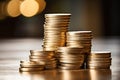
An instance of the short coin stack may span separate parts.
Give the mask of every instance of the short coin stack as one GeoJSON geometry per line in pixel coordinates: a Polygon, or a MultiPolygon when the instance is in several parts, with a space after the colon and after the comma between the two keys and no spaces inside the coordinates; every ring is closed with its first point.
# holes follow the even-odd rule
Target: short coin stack
{"type": "Polygon", "coordinates": [[[78,48],[72,47],[59,47],[57,51],[59,63],[58,68],[61,69],[66,69],[73,70],[80,69],[84,61],[83,48],[80,48],[76,47],[78,48]]]}
{"type": "Polygon", "coordinates": [[[88,55],[87,64],[87,68],[92,69],[109,69],[111,64],[111,58],[112,60],[111,56],[111,52],[107,51],[93,51],[95,52],[90,52],[92,53],[88,55]]]}
{"type": "Polygon", "coordinates": [[[57,50],[58,46],[59,47],[65,46],[66,38],[66,33],[68,30],[68,26],[70,22],[70,18],[71,14],[67,14],[61,13],[63,14],[45,14],[45,18],[44,31],[43,47],[43,49],[46,51],[53,51],[57,50]]]}
{"type": "Polygon", "coordinates": [[[53,51],[46,51],[34,50],[30,50],[30,55],[31,53],[30,57],[29,55],[30,61],[43,62],[45,63],[45,69],[55,69],[57,66],[57,64],[55,56],[55,52],[53,51]]]}
{"type": "Polygon", "coordinates": [[[20,66],[19,71],[22,72],[30,72],[33,71],[31,72],[35,71],[39,71],[44,70],[45,64],[41,62],[27,61],[20,61],[20,66]]]}
{"type": "Polygon", "coordinates": [[[69,31],[71,32],[67,32],[67,38],[66,45],[69,47],[81,47],[81,45],[84,49],[84,53],[90,54],[89,53],[91,52],[91,48],[92,44],[91,46],[92,32],[90,31],[69,31]]]}

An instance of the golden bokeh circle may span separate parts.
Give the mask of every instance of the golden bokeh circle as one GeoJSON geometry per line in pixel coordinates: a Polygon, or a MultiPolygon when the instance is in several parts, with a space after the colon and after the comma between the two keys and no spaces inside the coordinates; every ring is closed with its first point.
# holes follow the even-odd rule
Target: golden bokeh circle
{"type": "Polygon", "coordinates": [[[7,12],[8,15],[12,17],[16,17],[20,15],[21,14],[19,8],[20,10],[20,5],[21,1],[19,0],[10,0],[7,4],[6,8],[7,12]]]}
{"type": "Polygon", "coordinates": [[[37,14],[39,10],[39,5],[37,1],[35,0],[25,0],[21,3],[20,8],[20,10],[21,14],[25,16],[26,17],[31,17],[37,14]]]}

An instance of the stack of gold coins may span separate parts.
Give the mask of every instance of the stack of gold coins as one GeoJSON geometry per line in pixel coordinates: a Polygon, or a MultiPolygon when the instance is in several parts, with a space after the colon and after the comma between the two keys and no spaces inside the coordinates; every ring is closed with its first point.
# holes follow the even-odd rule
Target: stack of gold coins
{"type": "Polygon", "coordinates": [[[20,61],[20,66],[19,71],[22,72],[30,72],[33,71],[31,72],[35,71],[39,71],[44,70],[45,64],[41,62],[29,61],[20,61]]]}
{"type": "Polygon", "coordinates": [[[57,51],[59,63],[58,68],[61,69],[67,69],[71,70],[80,69],[84,61],[83,48],[81,47],[77,48],[79,47],[59,47],[57,51]]]}
{"type": "Polygon", "coordinates": [[[59,14],[45,14],[45,18],[44,31],[43,47],[43,50],[48,51],[53,51],[57,50],[58,46],[59,47],[65,46],[66,38],[66,33],[68,30],[68,26],[70,22],[70,18],[71,14],[67,13],[63,13],[59,14]]]}
{"type": "Polygon", "coordinates": [[[55,69],[57,66],[57,62],[55,56],[55,52],[53,51],[46,51],[34,50],[30,50],[30,54],[32,55],[29,56],[30,60],[31,61],[44,62],[45,64],[45,69],[55,69]]]}
{"type": "Polygon", "coordinates": [[[92,32],[90,31],[69,31],[71,32],[67,32],[67,38],[66,45],[69,47],[81,47],[81,45],[84,49],[84,53],[90,54],[89,53],[91,52],[91,48],[92,44],[91,46],[92,32]]]}
{"type": "Polygon", "coordinates": [[[92,53],[88,55],[87,64],[87,68],[94,69],[109,69],[110,67],[112,58],[111,57],[111,52],[107,51],[93,51],[95,52],[90,52],[92,53]]]}

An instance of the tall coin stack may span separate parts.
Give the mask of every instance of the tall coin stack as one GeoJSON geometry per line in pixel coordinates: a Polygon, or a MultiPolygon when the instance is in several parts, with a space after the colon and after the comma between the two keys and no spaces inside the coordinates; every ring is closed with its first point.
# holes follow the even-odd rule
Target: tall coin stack
{"type": "Polygon", "coordinates": [[[29,55],[30,61],[42,62],[45,63],[45,69],[55,69],[57,66],[57,62],[55,56],[55,52],[53,51],[46,51],[34,50],[30,50],[30,55],[31,53],[30,57],[29,55]]]}
{"type": "Polygon", "coordinates": [[[70,22],[70,18],[71,14],[67,14],[61,13],[63,14],[45,14],[45,18],[44,31],[43,47],[43,50],[48,51],[53,51],[57,50],[58,46],[59,47],[65,46],[66,38],[66,33],[68,30],[68,26],[70,22]]]}
{"type": "Polygon", "coordinates": [[[69,31],[71,32],[67,32],[67,38],[66,45],[69,47],[81,47],[81,45],[84,49],[84,53],[90,54],[91,50],[91,46],[92,46],[91,42],[92,38],[92,32],[90,31],[69,31]]]}
{"type": "Polygon", "coordinates": [[[82,48],[75,47],[77,48],[73,47],[59,47],[57,51],[58,55],[59,64],[58,67],[60,69],[64,69],[75,70],[80,69],[84,61],[83,48],[81,47],[82,48]]]}
{"type": "Polygon", "coordinates": [[[111,52],[107,51],[93,51],[95,52],[90,52],[92,53],[88,55],[87,64],[87,68],[92,69],[109,69],[110,67],[112,58],[111,57],[111,52]]]}

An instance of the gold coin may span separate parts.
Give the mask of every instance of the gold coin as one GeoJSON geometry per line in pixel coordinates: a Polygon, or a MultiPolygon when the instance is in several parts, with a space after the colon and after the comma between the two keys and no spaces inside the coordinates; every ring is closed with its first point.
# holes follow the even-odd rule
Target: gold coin
{"type": "MultiPolygon", "coordinates": [[[[66,40],[59,41],[61,40],[55,41],[57,40],[53,40],[47,39],[48,40],[44,40],[43,42],[44,46],[46,44],[59,44],[59,45],[66,42],[64,41],[66,40]]],[[[62,39],[62,38],[61,37],[61,39],[62,39]]]]}
{"type": "Polygon", "coordinates": [[[111,52],[109,51],[92,51],[90,55],[88,56],[93,57],[110,57],[111,56],[111,52]]]}
{"type": "Polygon", "coordinates": [[[37,14],[39,10],[39,5],[37,1],[35,0],[24,0],[21,4],[20,6],[20,10],[21,14],[25,16],[26,17],[31,17],[37,14]],[[31,5],[32,5],[32,6],[31,7],[31,5]]]}
{"type": "Polygon", "coordinates": [[[48,29],[68,29],[68,27],[48,27],[50,26],[46,27],[46,26],[43,28],[48,29]]]}
{"type": "Polygon", "coordinates": [[[83,47],[59,47],[57,51],[58,52],[59,52],[72,53],[82,53],[83,51],[83,47]]]}
{"type": "Polygon", "coordinates": [[[62,66],[58,66],[59,69],[71,70],[77,70],[81,68],[79,67],[68,67],[62,66]]]}
{"type": "Polygon", "coordinates": [[[46,30],[48,31],[44,31],[44,33],[51,33],[58,34],[62,34],[60,33],[65,31],[50,31],[46,30]]]}
{"type": "Polygon", "coordinates": [[[60,44],[44,44],[43,48],[57,48],[61,46],[63,44],[58,43],[60,44]]]}
{"type": "MultiPolygon", "coordinates": [[[[83,50],[79,51],[75,50],[69,51],[62,51],[58,50],[55,52],[59,52],[60,56],[61,55],[65,54],[68,55],[66,54],[77,55],[75,56],[80,55],[85,54],[83,53],[84,51],[83,50]]],[[[58,48],[59,48],[59,47],[58,46],[58,48]]]]}
{"type": "Polygon", "coordinates": [[[47,51],[35,50],[30,50],[30,52],[34,54],[38,53],[41,54],[39,53],[44,54],[48,54],[52,53],[53,55],[54,51],[47,51]]]}
{"type": "Polygon", "coordinates": [[[48,27],[51,26],[55,27],[54,26],[56,27],[57,25],[59,27],[60,26],[64,27],[68,27],[69,23],[46,23],[44,24],[48,27]]]}
{"type": "Polygon", "coordinates": [[[32,61],[20,61],[21,64],[38,64],[38,62],[32,61]]]}
{"type": "Polygon", "coordinates": [[[83,45],[91,46],[91,43],[87,43],[79,42],[67,42],[68,45],[82,45],[85,46],[83,45]]]}
{"type": "Polygon", "coordinates": [[[68,23],[45,23],[45,26],[66,26],[66,27],[70,24],[68,23]]]}
{"type": "Polygon", "coordinates": [[[30,50],[31,57],[32,56],[43,56],[47,55],[48,56],[54,56],[55,54],[55,52],[53,51],[47,51],[35,50],[30,50]]]}
{"type": "Polygon", "coordinates": [[[56,37],[61,38],[66,38],[66,36],[65,35],[57,34],[50,34],[46,33],[48,34],[44,34],[44,38],[51,38],[51,39],[55,37],[56,39],[56,37]]]}
{"type": "Polygon", "coordinates": [[[56,48],[56,46],[60,46],[60,43],[56,42],[51,43],[53,42],[49,43],[51,42],[47,43],[44,43],[44,45],[52,46],[53,44],[56,48]]]}
{"type": "Polygon", "coordinates": [[[59,32],[63,31],[67,31],[66,27],[65,29],[59,28],[55,28],[57,29],[53,28],[49,29],[51,28],[44,28],[44,31],[59,31],[59,32]]]}
{"type": "Polygon", "coordinates": [[[88,58],[88,61],[111,61],[113,59],[111,58],[88,58]]]}
{"type": "Polygon", "coordinates": [[[75,55],[67,54],[69,55],[65,54],[59,54],[58,52],[59,57],[62,58],[84,58],[84,55],[75,55]]]}
{"type": "Polygon", "coordinates": [[[91,37],[92,39],[93,35],[91,34],[71,34],[67,33],[65,34],[69,37],[73,37],[71,36],[76,37],[84,37],[82,38],[86,37],[84,38],[91,37]]]}
{"type": "Polygon", "coordinates": [[[55,37],[54,39],[45,39],[43,43],[45,43],[52,44],[50,43],[56,44],[57,42],[57,44],[61,43],[65,43],[65,39],[64,38],[60,38],[64,40],[56,39],[55,41],[55,37]]]}
{"type": "Polygon", "coordinates": [[[34,61],[38,62],[43,61],[41,62],[48,61],[53,61],[57,59],[55,58],[48,59],[40,58],[36,59],[38,58],[30,58],[30,61],[34,61]]]}
{"type": "Polygon", "coordinates": [[[69,62],[74,61],[79,61],[83,62],[84,60],[84,58],[59,58],[60,63],[61,62],[64,61],[62,62],[67,61],[71,61],[69,62]]]}
{"type": "Polygon", "coordinates": [[[87,63],[111,63],[111,60],[106,60],[108,61],[87,61],[87,63]]]}
{"type": "Polygon", "coordinates": [[[96,66],[98,67],[94,66],[90,66],[86,68],[91,69],[110,69],[110,66],[101,66],[103,67],[96,66]]]}
{"type": "Polygon", "coordinates": [[[55,24],[59,23],[64,24],[69,24],[71,22],[67,21],[54,21],[56,20],[52,21],[54,20],[50,20],[43,22],[46,24],[54,23],[55,24]]]}
{"type": "Polygon", "coordinates": [[[56,17],[54,18],[59,17],[70,17],[72,15],[69,13],[54,13],[52,14],[45,14],[45,17],[53,17],[51,18],[56,17]]]}
{"type": "MultiPolygon", "coordinates": [[[[67,30],[69,28],[65,26],[52,27],[50,26],[46,26],[45,25],[44,30],[52,30],[57,29],[55,30],[60,29],[59,33],[60,31],[62,34],[61,30],[67,30]]],[[[64,33],[65,35],[65,32],[64,33]]],[[[54,34],[54,33],[53,32],[53,34],[54,34]]]]}
{"type": "Polygon", "coordinates": [[[50,48],[43,48],[43,50],[48,51],[56,51],[57,49],[58,48],[54,48],[48,47],[50,48]]]}
{"type": "Polygon", "coordinates": [[[50,34],[61,35],[65,35],[65,32],[59,31],[47,31],[43,33],[46,34],[50,34]],[[54,33],[53,34],[53,32],[54,32],[54,33]]]}
{"type": "Polygon", "coordinates": [[[79,66],[79,67],[83,64],[79,63],[71,63],[73,64],[66,63],[62,63],[59,65],[68,67],[79,66]]]}
{"type": "Polygon", "coordinates": [[[71,40],[67,39],[68,42],[73,42],[71,41],[78,42],[92,42],[92,40],[71,40]]]}
{"type": "Polygon", "coordinates": [[[69,35],[75,35],[86,34],[90,34],[91,36],[92,31],[70,31],[66,33],[69,35]]]}
{"type": "Polygon", "coordinates": [[[80,45],[70,45],[66,44],[67,47],[84,47],[80,45]]]}
{"type": "Polygon", "coordinates": [[[72,41],[70,40],[75,41],[79,41],[83,40],[84,41],[85,40],[89,40],[90,42],[92,38],[88,38],[76,37],[70,37],[72,38],[68,37],[67,36],[67,40],[72,41]]]}
{"type": "Polygon", "coordinates": [[[68,41],[66,40],[67,45],[80,45],[87,46],[91,46],[92,44],[92,42],[86,42],[74,41],[68,41]]]}
{"type": "Polygon", "coordinates": [[[20,64],[20,67],[23,68],[43,68],[45,66],[45,62],[43,65],[43,61],[41,65],[39,64],[20,64]]]}
{"type": "Polygon", "coordinates": [[[46,24],[48,21],[48,23],[51,22],[70,22],[70,19],[45,19],[46,24]]]}
{"type": "Polygon", "coordinates": [[[60,37],[61,38],[65,38],[66,36],[62,34],[58,33],[53,34],[51,33],[45,33],[44,36],[44,38],[50,38],[54,36],[59,38],[60,37]]]}
{"type": "Polygon", "coordinates": [[[55,28],[64,27],[68,27],[68,24],[58,24],[60,25],[52,24],[44,24],[44,27],[49,27],[50,29],[50,27],[54,28],[55,26],[55,28]]]}
{"type": "Polygon", "coordinates": [[[70,20],[70,17],[45,17],[46,20],[70,20]]]}
{"type": "Polygon", "coordinates": [[[59,47],[59,50],[80,50],[84,48],[82,47],[78,47],[80,48],[76,47],[59,47]]]}
{"type": "Polygon", "coordinates": [[[89,66],[111,66],[111,63],[88,63],[90,64],[86,64],[89,66]]]}
{"type": "Polygon", "coordinates": [[[45,19],[52,19],[52,20],[54,19],[58,20],[59,19],[64,19],[62,20],[66,19],[70,19],[70,15],[69,17],[67,16],[62,16],[50,17],[45,16],[45,19]]]}
{"type": "Polygon", "coordinates": [[[60,38],[60,41],[64,41],[61,39],[65,39],[66,41],[65,35],[52,35],[48,34],[50,35],[44,35],[44,40],[48,40],[46,39],[50,40],[48,39],[54,40],[54,41],[58,39],[59,40],[60,38]],[[56,38],[56,39],[55,40],[55,38],[56,38]]]}
{"type": "Polygon", "coordinates": [[[110,55],[90,55],[89,53],[88,58],[108,58],[112,56],[110,55]]]}
{"type": "Polygon", "coordinates": [[[31,65],[37,65],[35,64],[40,65],[44,65],[44,63],[42,62],[30,61],[20,61],[20,64],[31,65]]]}
{"type": "Polygon", "coordinates": [[[43,68],[19,68],[19,71],[24,72],[36,71],[40,71],[45,69],[43,68]]]}
{"type": "Polygon", "coordinates": [[[50,21],[45,21],[44,24],[66,24],[64,25],[71,23],[68,21],[56,21],[48,20],[50,21]]]}
{"type": "Polygon", "coordinates": [[[34,58],[39,59],[39,58],[50,59],[54,57],[52,56],[47,55],[43,55],[41,56],[42,55],[36,56],[32,56],[34,55],[28,57],[30,58],[34,58]]]}
{"type": "Polygon", "coordinates": [[[67,45],[66,43],[67,47],[84,47],[82,48],[87,49],[91,48],[92,45],[88,44],[73,44],[67,43],[67,45]]]}
{"type": "Polygon", "coordinates": [[[84,60],[78,61],[66,60],[59,60],[59,62],[66,63],[83,63],[84,60]]]}
{"type": "MultiPolygon", "coordinates": [[[[57,39],[59,40],[55,40],[47,39],[42,43],[45,44],[52,44],[50,43],[56,44],[61,43],[61,40],[57,39]]],[[[65,41],[65,40],[64,39],[64,41],[65,41]]]]}
{"type": "Polygon", "coordinates": [[[60,44],[44,44],[44,48],[56,48],[61,46],[65,44],[62,44],[58,43],[60,44]]]}

